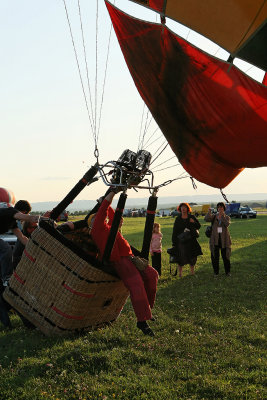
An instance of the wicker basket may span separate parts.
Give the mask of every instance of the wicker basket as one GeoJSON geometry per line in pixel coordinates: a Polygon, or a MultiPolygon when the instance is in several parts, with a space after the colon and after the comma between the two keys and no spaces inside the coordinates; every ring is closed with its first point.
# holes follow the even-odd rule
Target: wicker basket
{"type": "Polygon", "coordinates": [[[21,260],[11,278],[9,287],[4,291],[4,299],[46,335],[56,334],[61,335],[71,332],[89,330],[102,326],[115,320],[119,315],[126,301],[129,294],[122,281],[115,276],[100,269],[100,265],[95,258],[91,256],[63,236],[47,223],[41,222],[39,227],[35,230],[25,249],[21,260]]]}

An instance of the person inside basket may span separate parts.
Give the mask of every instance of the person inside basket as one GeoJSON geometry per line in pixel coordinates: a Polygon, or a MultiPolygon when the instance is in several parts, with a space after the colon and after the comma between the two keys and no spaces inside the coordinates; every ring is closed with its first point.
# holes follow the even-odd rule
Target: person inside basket
{"type": "MultiPolygon", "coordinates": [[[[148,265],[144,271],[139,271],[131,260],[133,254],[129,244],[118,230],[113,248],[111,253],[110,260],[114,268],[126,287],[129,291],[131,300],[137,319],[137,326],[145,335],[154,336],[154,333],[147,323],[148,320],[153,320],[151,310],[154,306],[156,294],[158,277],[157,271],[148,265]]],[[[101,258],[103,258],[103,256],[111,227],[112,221],[115,213],[111,205],[115,192],[110,192],[103,201],[98,211],[95,215],[91,215],[88,220],[88,226],[91,227],[91,236],[98,248],[101,258]]],[[[121,227],[123,220],[122,218],[120,226],[121,227]]]]}

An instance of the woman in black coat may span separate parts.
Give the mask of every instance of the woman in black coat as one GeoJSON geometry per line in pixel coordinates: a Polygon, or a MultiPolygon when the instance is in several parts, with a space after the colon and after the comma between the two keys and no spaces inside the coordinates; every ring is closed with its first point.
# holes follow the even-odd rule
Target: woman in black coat
{"type": "Polygon", "coordinates": [[[178,208],[180,215],[178,215],[174,223],[173,229],[172,240],[172,244],[175,249],[175,255],[177,260],[179,272],[179,277],[182,277],[182,267],[187,264],[191,265],[190,266],[191,274],[193,275],[195,271],[195,267],[198,256],[203,254],[200,246],[196,238],[198,237],[198,233],[196,232],[201,226],[196,217],[190,214],[191,212],[191,208],[188,203],[181,203],[178,208]],[[190,231],[192,237],[187,241],[183,242],[177,237],[185,231],[190,231]]]}

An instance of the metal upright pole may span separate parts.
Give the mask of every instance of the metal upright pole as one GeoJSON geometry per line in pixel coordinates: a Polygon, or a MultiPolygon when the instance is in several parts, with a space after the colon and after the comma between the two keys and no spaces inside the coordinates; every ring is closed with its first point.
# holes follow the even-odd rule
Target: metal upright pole
{"type": "Polygon", "coordinates": [[[149,256],[149,251],[153,228],[155,216],[155,214],[157,206],[157,200],[156,193],[154,190],[153,194],[149,198],[147,209],[146,218],[146,219],[143,242],[141,253],[141,257],[142,257],[148,260],[149,256]]]}
{"type": "Polygon", "coordinates": [[[56,220],[59,216],[64,210],[77,196],[84,188],[86,186],[91,183],[90,182],[98,171],[96,165],[92,166],[73,188],[66,196],[52,211],[50,217],[51,219],[56,220]]]}
{"type": "Polygon", "coordinates": [[[127,197],[126,193],[121,193],[117,206],[112,224],[108,238],[103,256],[102,262],[105,263],[109,262],[110,257],[115,241],[119,226],[123,212],[125,205],[127,197]]]}

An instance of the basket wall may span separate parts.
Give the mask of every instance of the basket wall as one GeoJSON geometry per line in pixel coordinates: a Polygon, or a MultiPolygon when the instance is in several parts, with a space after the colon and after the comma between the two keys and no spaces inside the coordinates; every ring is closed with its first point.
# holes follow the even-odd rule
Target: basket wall
{"type": "Polygon", "coordinates": [[[4,293],[4,298],[8,302],[46,335],[57,334],[62,334],[74,331],[90,330],[115,320],[120,313],[128,297],[128,291],[121,280],[91,265],[39,226],[34,232],[26,247],[20,262],[10,280],[10,284],[4,293]]]}

